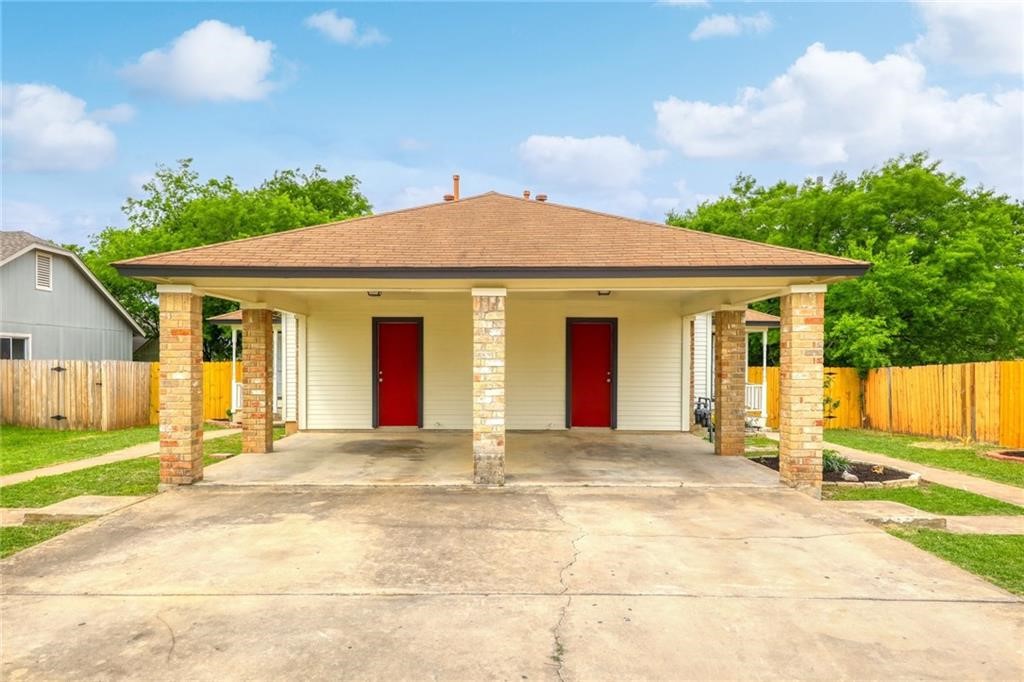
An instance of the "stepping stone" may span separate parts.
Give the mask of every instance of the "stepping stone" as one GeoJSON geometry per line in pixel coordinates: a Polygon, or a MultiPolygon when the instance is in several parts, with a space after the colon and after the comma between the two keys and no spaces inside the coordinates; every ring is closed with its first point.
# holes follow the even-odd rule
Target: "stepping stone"
{"type": "Polygon", "coordinates": [[[25,513],[38,511],[33,508],[0,508],[0,527],[6,527],[19,526],[23,525],[25,513]]]}
{"type": "Polygon", "coordinates": [[[890,501],[858,500],[850,501],[837,501],[827,502],[830,506],[855,516],[875,525],[898,525],[939,529],[945,529],[947,525],[947,518],[899,503],[890,501]]]}
{"type": "Polygon", "coordinates": [[[948,531],[956,533],[975,534],[1024,535],[1024,516],[950,516],[946,518],[948,531]]]}
{"type": "Polygon", "coordinates": [[[24,511],[24,524],[32,524],[96,518],[135,504],[147,498],[147,496],[113,496],[83,495],[55,503],[46,507],[24,511]]]}

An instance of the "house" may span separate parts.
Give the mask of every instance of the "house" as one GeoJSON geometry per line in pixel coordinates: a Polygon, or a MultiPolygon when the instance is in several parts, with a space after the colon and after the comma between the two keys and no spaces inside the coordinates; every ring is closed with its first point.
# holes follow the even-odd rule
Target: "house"
{"type": "MultiPolygon", "coordinates": [[[[691,358],[692,395],[694,399],[703,398],[714,399],[714,332],[713,313],[708,312],[693,316],[690,329],[693,351],[691,358]]],[[[762,381],[758,384],[748,383],[745,390],[745,404],[750,422],[755,426],[763,428],[767,422],[767,388],[766,381],[767,333],[769,329],[778,329],[780,325],[780,317],[752,309],[747,309],[744,314],[744,323],[747,334],[760,334],[762,349],[761,355],[762,381]]],[[[749,368],[749,352],[746,364],[749,368]]],[[[744,347],[749,350],[749,343],[744,347]]]]}
{"type": "Polygon", "coordinates": [[[271,451],[272,314],[278,310],[296,318],[296,427],[301,430],[387,429],[461,429],[471,441],[475,482],[500,485],[505,480],[506,430],[556,430],[582,428],[675,432],[690,430],[692,343],[688,329],[693,317],[713,310],[717,454],[740,455],[744,453],[746,304],[781,297],[780,479],[814,495],[821,481],[824,292],[829,283],[863,275],[869,263],[646,222],[553,203],[492,192],[460,200],[457,189],[442,203],[118,262],[120,273],[157,283],[161,310],[161,476],[164,483],[187,484],[202,479],[201,304],[204,295],[241,302],[243,343],[243,450],[252,454],[271,451]]]}
{"type": "Polygon", "coordinates": [[[132,360],[133,343],[144,340],[144,331],[74,253],[24,231],[1,231],[0,236],[0,359],[75,360],[132,360]]]}

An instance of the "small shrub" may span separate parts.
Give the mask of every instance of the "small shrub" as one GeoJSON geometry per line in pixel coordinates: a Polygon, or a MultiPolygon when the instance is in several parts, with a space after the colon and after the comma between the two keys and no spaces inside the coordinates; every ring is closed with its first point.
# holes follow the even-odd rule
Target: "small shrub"
{"type": "Polygon", "coordinates": [[[823,471],[829,473],[842,473],[850,468],[850,461],[838,453],[838,451],[826,448],[823,452],[823,471]]]}

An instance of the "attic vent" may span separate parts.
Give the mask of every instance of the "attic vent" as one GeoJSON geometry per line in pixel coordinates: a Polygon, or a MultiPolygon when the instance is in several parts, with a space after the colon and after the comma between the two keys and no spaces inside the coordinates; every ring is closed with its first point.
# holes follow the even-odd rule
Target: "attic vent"
{"type": "Polygon", "coordinates": [[[52,255],[36,251],[36,270],[35,274],[36,282],[36,288],[40,290],[52,291],[52,255]]]}

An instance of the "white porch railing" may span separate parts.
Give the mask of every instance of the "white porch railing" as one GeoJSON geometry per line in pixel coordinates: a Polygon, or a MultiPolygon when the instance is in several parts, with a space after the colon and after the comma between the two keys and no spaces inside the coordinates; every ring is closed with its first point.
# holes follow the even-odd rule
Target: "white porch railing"
{"type": "Polygon", "coordinates": [[[746,410],[761,412],[763,404],[763,388],[761,384],[745,384],[745,400],[746,410]]]}

